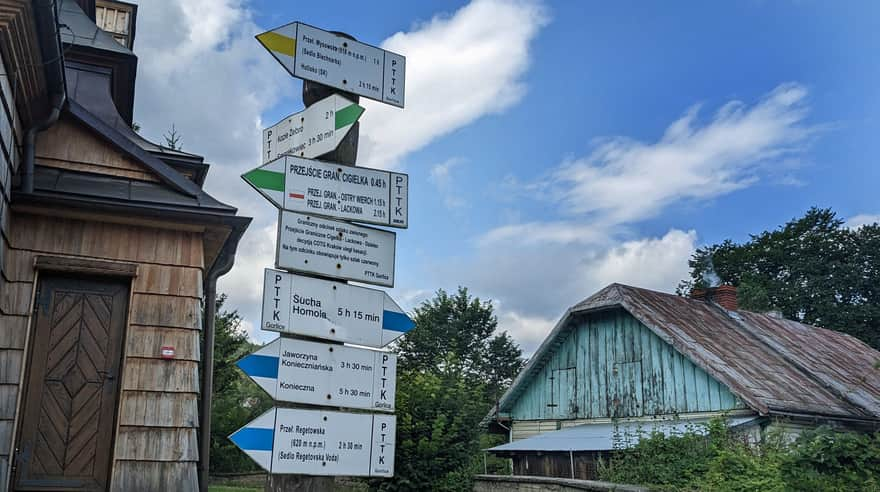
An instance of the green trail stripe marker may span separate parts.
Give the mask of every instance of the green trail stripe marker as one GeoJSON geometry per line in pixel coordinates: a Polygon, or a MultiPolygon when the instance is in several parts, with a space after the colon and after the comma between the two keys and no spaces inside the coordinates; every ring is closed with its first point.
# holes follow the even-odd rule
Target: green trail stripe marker
{"type": "Polygon", "coordinates": [[[254,169],[244,174],[243,177],[254,186],[261,189],[283,192],[285,191],[285,174],[283,173],[269,171],[261,169],[254,169]]]}
{"type": "Polygon", "coordinates": [[[335,129],[337,130],[355,123],[364,111],[364,108],[356,104],[353,104],[339,110],[335,114],[335,129]]]}

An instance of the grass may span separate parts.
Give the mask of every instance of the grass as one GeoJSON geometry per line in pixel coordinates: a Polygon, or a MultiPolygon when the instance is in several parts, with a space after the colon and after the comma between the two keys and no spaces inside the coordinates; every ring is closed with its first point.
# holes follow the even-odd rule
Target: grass
{"type": "Polygon", "coordinates": [[[234,486],[216,485],[212,485],[208,487],[209,492],[261,492],[264,490],[263,487],[248,487],[234,486]]]}

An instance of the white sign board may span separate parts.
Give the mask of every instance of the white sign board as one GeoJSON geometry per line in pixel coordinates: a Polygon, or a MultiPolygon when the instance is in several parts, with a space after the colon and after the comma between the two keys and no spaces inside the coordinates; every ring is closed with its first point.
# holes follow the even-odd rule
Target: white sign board
{"type": "Polygon", "coordinates": [[[320,215],[347,220],[403,228],[408,227],[408,176],[404,174],[360,167],[347,166],[288,155],[284,155],[269,163],[243,174],[242,178],[277,207],[287,210],[320,215]]]}
{"type": "Polygon", "coordinates": [[[307,158],[314,158],[333,151],[347,134],[363,112],[364,108],[334,93],[300,112],[290,115],[274,125],[263,130],[263,163],[267,163],[287,153],[307,158]]]}
{"type": "Polygon", "coordinates": [[[415,324],[388,294],[383,291],[310,277],[306,277],[272,269],[265,269],[264,276],[263,304],[261,328],[270,331],[295,334],[379,348],[388,344],[414,328],[415,324]]]}
{"type": "Polygon", "coordinates": [[[295,22],[255,36],[257,40],[295,77],[316,82],[399,107],[404,108],[405,70],[405,57],[370,45],[355,41],[299,22],[295,22]]]}
{"type": "Polygon", "coordinates": [[[228,437],[264,469],[273,474],[300,474],[315,475],[392,477],[394,472],[396,417],[392,415],[378,414],[359,414],[317,410],[273,408],[228,437]]]}
{"type": "Polygon", "coordinates": [[[395,354],[336,344],[329,344],[286,338],[279,338],[240,360],[236,364],[275,400],[306,404],[388,411],[394,411],[397,358],[395,354]]]}
{"type": "Polygon", "coordinates": [[[395,236],[393,232],[281,210],[279,219],[276,258],[277,268],[318,274],[324,276],[392,287],[394,282],[395,236]]]}

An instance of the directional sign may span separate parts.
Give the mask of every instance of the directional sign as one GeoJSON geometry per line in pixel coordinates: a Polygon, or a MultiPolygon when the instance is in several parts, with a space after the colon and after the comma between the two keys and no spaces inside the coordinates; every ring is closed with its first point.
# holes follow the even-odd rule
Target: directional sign
{"type": "Polygon", "coordinates": [[[394,415],[344,413],[331,411],[273,408],[229,436],[233,442],[263,468],[269,472],[275,474],[340,475],[349,476],[393,476],[396,420],[394,415]]]}
{"type": "Polygon", "coordinates": [[[288,155],[284,155],[269,163],[243,174],[242,178],[277,207],[287,210],[321,215],[348,220],[401,228],[408,228],[408,175],[366,168],[340,165],[288,155]]]}
{"type": "Polygon", "coordinates": [[[393,287],[396,233],[378,229],[281,210],[279,219],[276,258],[276,268],[319,274],[325,276],[393,287]]]}
{"type": "Polygon", "coordinates": [[[286,153],[308,158],[313,158],[334,151],[364,111],[364,108],[339,95],[333,94],[300,112],[290,115],[275,125],[263,130],[263,163],[267,163],[286,153]]]}
{"type": "Polygon", "coordinates": [[[316,82],[403,108],[405,83],[405,57],[397,54],[300,23],[295,22],[255,36],[257,40],[274,56],[289,73],[295,77],[316,82]]]}
{"type": "Polygon", "coordinates": [[[395,354],[335,344],[327,344],[287,338],[279,338],[238,361],[237,365],[275,400],[307,404],[389,411],[394,411],[397,358],[395,354]]]}
{"type": "Polygon", "coordinates": [[[296,334],[373,347],[383,347],[412,329],[416,325],[386,292],[378,290],[292,274],[267,268],[264,274],[263,306],[261,326],[264,330],[296,334]]]}

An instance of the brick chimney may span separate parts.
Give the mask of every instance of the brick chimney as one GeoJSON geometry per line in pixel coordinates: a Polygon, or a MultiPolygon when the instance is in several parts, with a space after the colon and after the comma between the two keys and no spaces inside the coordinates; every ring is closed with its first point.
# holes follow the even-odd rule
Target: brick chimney
{"type": "Polygon", "coordinates": [[[690,297],[697,300],[702,300],[706,302],[714,302],[727,310],[734,311],[738,309],[737,290],[735,286],[729,285],[722,285],[703,289],[692,289],[690,297]]]}

